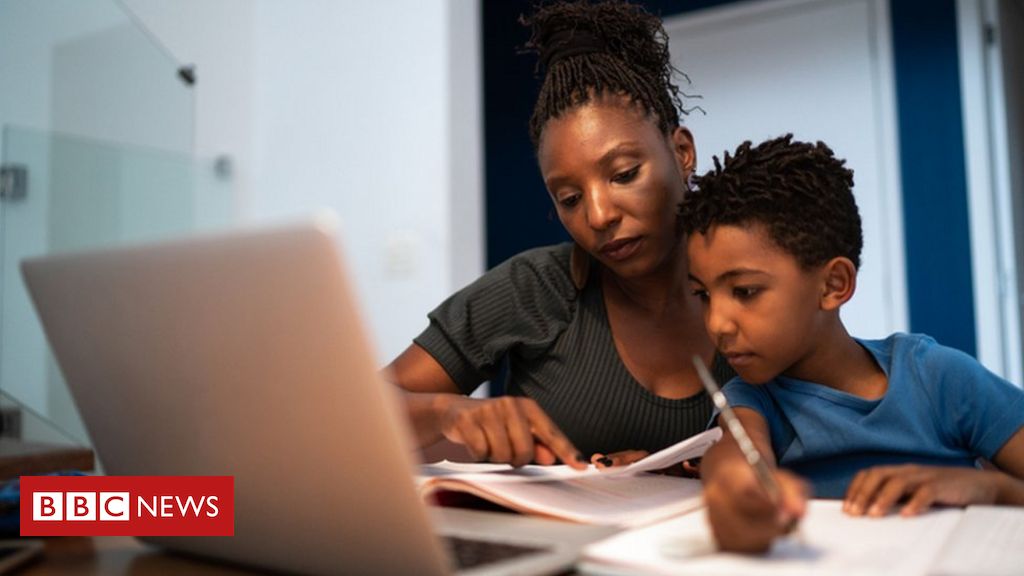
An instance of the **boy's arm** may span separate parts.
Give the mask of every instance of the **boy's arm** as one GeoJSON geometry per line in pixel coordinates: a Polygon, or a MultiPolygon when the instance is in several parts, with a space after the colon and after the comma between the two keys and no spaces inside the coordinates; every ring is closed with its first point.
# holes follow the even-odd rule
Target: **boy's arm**
{"type": "Polygon", "coordinates": [[[899,509],[903,516],[916,515],[937,504],[964,506],[972,504],[991,504],[1024,506],[1024,428],[1020,428],[999,450],[992,459],[998,470],[909,465],[876,467],[859,472],[850,484],[844,504],[844,510],[853,515],[885,516],[901,499],[907,502],[899,509]]]}
{"type": "Polygon", "coordinates": [[[996,502],[998,504],[1024,506],[1024,428],[1021,428],[1006,442],[993,458],[993,462],[1001,471],[1005,472],[1000,479],[1000,487],[996,502]]]}
{"type": "Polygon", "coordinates": [[[705,487],[704,497],[713,534],[721,550],[749,553],[765,552],[776,537],[785,534],[805,512],[807,493],[806,484],[791,474],[775,469],[775,459],[771,448],[769,431],[763,416],[751,409],[738,407],[734,410],[751,440],[774,471],[781,493],[780,502],[774,502],[759,483],[752,467],[748,464],[736,442],[726,428],[722,440],[706,453],[700,469],[705,487]]]}

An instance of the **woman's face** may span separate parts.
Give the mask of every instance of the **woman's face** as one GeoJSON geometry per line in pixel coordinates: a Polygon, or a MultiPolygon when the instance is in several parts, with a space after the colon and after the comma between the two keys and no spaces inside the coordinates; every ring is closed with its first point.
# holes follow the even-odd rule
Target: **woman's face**
{"type": "Polygon", "coordinates": [[[657,272],[682,248],[676,230],[677,207],[682,198],[685,180],[694,166],[694,147],[689,132],[681,127],[667,136],[659,129],[656,122],[626,100],[608,98],[589,102],[547,122],[543,130],[538,151],[541,173],[561,221],[574,240],[614,273],[623,278],[639,277],[657,272]]]}

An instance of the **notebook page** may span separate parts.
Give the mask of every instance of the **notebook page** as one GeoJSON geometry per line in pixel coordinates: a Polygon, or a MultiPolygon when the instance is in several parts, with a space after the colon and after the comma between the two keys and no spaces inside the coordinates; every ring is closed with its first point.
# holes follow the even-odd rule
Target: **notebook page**
{"type": "Polygon", "coordinates": [[[697,509],[702,505],[700,480],[645,474],[638,476],[594,476],[565,480],[530,482],[514,481],[461,483],[459,490],[477,495],[512,509],[589,524],[623,526],[637,526],[661,520],[697,509]]]}
{"type": "Polygon", "coordinates": [[[421,465],[419,474],[421,483],[427,477],[481,474],[490,474],[492,477],[468,478],[504,482],[536,481],[540,479],[575,479],[590,476],[627,476],[649,471],[656,471],[689,459],[703,456],[707,449],[719,440],[722,435],[721,428],[715,427],[652,454],[627,466],[600,469],[592,465],[580,472],[566,465],[540,466],[531,465],[515,468],[507,464],[477,463],[459,463],[446,460],[421,465]],[[498,479],[495,473],[499,473],[502,478],[498,479]]]}
{"type": "Polygon", "coordinates": [[[612,574],[634,572],[654,574],[821,575],[925,575],[946,539],[963,513],[959,510],[940,510],[913,518],[891,515],[884,518],[853,518],[842,513],[840,500],[813,500],[800,529],[801,542],[794,538],[780,539],[766,556],[750,556],[713,552],[713,544],[704,513],[689,514],[643,528],[625,532],[587,547],[583,552],[581,568],[584,572],[612,574]]]}
{"type": "Polygon", "coordinates": [[[966,510],[932,569],[932,573],[938,576],[991,576],[1024,574],[1024,509],[1011,507],[973,506],[966,510]]]}

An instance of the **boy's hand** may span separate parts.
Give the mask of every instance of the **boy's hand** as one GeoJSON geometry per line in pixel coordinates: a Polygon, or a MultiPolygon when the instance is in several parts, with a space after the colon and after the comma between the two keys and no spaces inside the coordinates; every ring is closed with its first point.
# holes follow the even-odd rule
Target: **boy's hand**
{"type": "Polygon", "coordinates": [[[806,512],[806,503],[809,492],[807,484],[797,476],[781,470],[773,470],[781,494],[779,503],[774,503],[759,482],[753,470],[745,461],[735,459],[718,464],[713,479],[706,479],[704,497],[708,512],[708,517],[716,542],[721,550],[746,553],[761,553],[767,551],[774,539],[791,531],[806,512]]]}
{"type": "Polygon", "coordinates": [[[866,515],[876,517],[885,515],[902,500],[907,501],[900,509],[900,515],[911,516],[927,511],[933,504],[964,506],[971,504],[990,504],[996,502],[999,491],[1000,472],[967,468],[908,465],[875,467],[863,470],[856,475],[848,488],[843,505],[844,512],[856,516],[866,515]]]}

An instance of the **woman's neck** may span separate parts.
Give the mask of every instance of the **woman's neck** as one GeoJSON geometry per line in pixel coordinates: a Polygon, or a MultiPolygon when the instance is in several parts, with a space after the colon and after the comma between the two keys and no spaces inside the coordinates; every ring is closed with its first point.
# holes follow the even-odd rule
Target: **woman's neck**
{"type": "Polygon", "coordinates": [[[686,304],[690,300],[687,296],[688,284],[688,263],[685,251],[678,249],[666,257],[665,263],[652,273],[641,277],[626,278],[615,275],[606,269],[602,270],[602,280],[606,293],[616,299],[619,303],[638,310],[652,314],[663,314],[686,304]]]}

